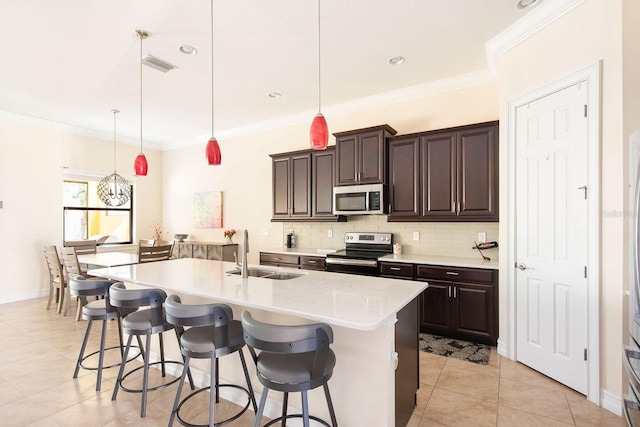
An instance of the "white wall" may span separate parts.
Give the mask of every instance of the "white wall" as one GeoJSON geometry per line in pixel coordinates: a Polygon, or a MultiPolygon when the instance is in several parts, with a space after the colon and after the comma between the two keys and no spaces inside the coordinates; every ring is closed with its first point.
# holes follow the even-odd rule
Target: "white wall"
{"type": "MultiPolygon", "coordinates": [[[[577,71],[602,61],[602,110],[601,175],[601,246],[600,250],[601,292],[601,330],[601,389],[619,399],[622,394],[622,315],[625,306],[623,294],[626,272],[626,249],[625,244],[626,222],[620,213],[625,211],[626,201],[626,163],[623,155],[625,148],[622,121],[623,105],[621,101],[623,96],[621,59],[621,0],[588,0],[561,18],[501,56],[498,62],[498,73],[500,84],[500,116],[503,123],[507,123],[509,101],[530,92],[577,71]]],[[[504,125],[501,129],[500,171],[501,179],[501,200],[506,201],[507,154],[508,134],[504,125]]],[[[502,203],[500,232],[504,237],[508,228],[506,204],[502,203]]],[[[506,316],[500,316],[500,332],[505,332],[508,325],[506,316]]],[[[504,283],[509,266],[501,264],[500,281],[504,283]]],[[[506,301],[505,289],[501,288],[501,314],[506,301]]],[[[506,253],[501,258],[506,264],[506,253]]]]}
{"type": "MultiPolygon", "coordinates": [[[[39,297],[48,293],[48,275],[42,251],[43,245],[62,243],[62,196],[63,166],[71,169],[100,172],[106,175],[113,173],[113,141],[95,139],[43,124],[35,125],[0,119],[0,201],[4,202],[0,214],[0,258],[2,262],[3,279],[0,283],[0,303],[39,297]]],[[[136,221],[134,225],[142,236],[150,235],[150,223],[155,219],[161,221],[161,189],[162,157],[158,151],[144,149],[150,166],[148,176],[136,179],[135,209],[136,221]]],[[[117,170],[122,175],[133,175],[133,162],[140,149],[131,145],[117,144],[117,170]]]]}

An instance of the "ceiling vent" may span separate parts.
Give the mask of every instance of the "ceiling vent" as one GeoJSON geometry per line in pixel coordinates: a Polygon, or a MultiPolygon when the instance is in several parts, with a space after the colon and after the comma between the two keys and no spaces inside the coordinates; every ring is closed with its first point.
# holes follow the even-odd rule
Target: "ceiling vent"
{"type": "Polygon", "coordinates": [[[174,69],[178,67],[158,58],[151,55],[147,55],[147,57],[142,60],[143,64],[160,71],[165,73],[174,69]]]}

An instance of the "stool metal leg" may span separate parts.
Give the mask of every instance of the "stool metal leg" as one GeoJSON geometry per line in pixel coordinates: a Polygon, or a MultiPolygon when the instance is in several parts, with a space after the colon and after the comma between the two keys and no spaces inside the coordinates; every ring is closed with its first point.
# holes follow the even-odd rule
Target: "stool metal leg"
{"type": "Polygon", "coordinates": [[[84,338],[80,351],[74,372],[73,377],[74,379],[77,378],[82,360],[86,347],[92,324],[93,320],[89,320],[87,324],[87,328],[86,329],[84,338]]]}
{"type": "Polygon", "coordinates": [[[286,417],[288,405],[288,392],[284,392],[282,408],[282,427],[286,427],[286,417]]]}
{"type": "Polygon", "coordinates": [[[264,409],[266,404],[267,396],[269,390],[267,387],[263,387],[261,399],[256,416],[254,423],[254,427],[260,427],[262,417],[264,409]]]}
{"type": "Polygon", "coordinates": [[[218,360],[215,356],[211,358],[211,361],[210,390],[209,389],[210,394],[209,423],[209,427],[215,427],[214,417],[215,415],[215,403],[219,403],[218,386],[218,360]],[[215,387],[215,396],[213,391],[215,387]]]}
{"type": "Polygon", "coordinates": [[[300,393],[302,394],[303,418],[303,426],[305,427],[309,427],[309,418],[308,403],[308,399],[307,392],[308,391],[304,390],[300,393]]]}
{"type": "MultiPolygon", "coordinates": [[[[120,388],[121,383],[127,358],[130,350],[133,337],[133,335],[129,335],[129,336],[122,360],[119,370],[115,386],[114,385],[114,390],[112,394],[112,401],[116,401],[117,394],[120,388]]],[[[142,346],[140,346],[141,350],[142,352],[142,346]]]]}
{"type": "Polygon", "coordinates": [[[176,397],[172,410],[168,426],[171,427],[175,419],[183,387],[187,374],[189,371],[190,357],[186,356],[184,358],[184,365],[183,370],[177,392],[176,397]]]}
{"type": "Polygon", "coordinates": [[[247,388],[250,394],[250,399],[252,403],[254,410],[256,414],[258,409],[252,385],[249,375],[244,355],[241,348],[238,352],[242,364],[243,370],[247,384],[247,388]]]}
{"type": "Polygon", "coordinates": [[[326,382],[323,386],[327,403],[330,414],[332,425],[334,427],[338,427],[337,421],[334,409],[330,395],[328,385],[326,382]]]}
{"type": "MultiPolygon", "coordinates": [[[[159,335],[160,353],[161,361],[161,365],[162,377],[166,377],[165,363],[164,350],[163,333],[161,332],[157,335],[159,335]]],[[[148,352],[150,348],[149,346],[148,346],[147,347],[148,352]]]]}
{"type": "MultiPolygon", "coordinates": [[[[144,357],[143,382],[142,388],[141,411],[141,418],[144,418],[146,415],[146,409],[148,386],[149,364],[149,357],[151,341],[151,334],[147,334],[146,339],[146,349],[144,357]]],[[[161,341],[161,355],[163,362],[163,377],[164,375],[164,359],[162,347],[162,338],[161,341]]],[[[160,333],[160,337],[163,335],[160,333]]]]}
{"type": "Polygon", "coordinates": [[[102,373],[104,360],[104,356],[106,339],[106,334],[107,322],[106,317],[102,322],[102,329],[101,336],[100,349],[98,367],[98,375],[96,385],[96,391],[100,391],[101,385],[102,373]]]}

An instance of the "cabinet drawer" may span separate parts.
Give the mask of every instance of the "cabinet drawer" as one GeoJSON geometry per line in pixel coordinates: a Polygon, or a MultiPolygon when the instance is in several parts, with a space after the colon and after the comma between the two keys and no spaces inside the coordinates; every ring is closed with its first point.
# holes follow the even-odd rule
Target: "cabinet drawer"
{"type": "Polygon", "coordinates": [[[301,268],[306,269],[316,270],[320,270],[325,271],[325,257],[304,256],[300,256],[300,264],[301,268]]]}
{"type": "Polygon", "coordinates": [[[413,275],[414,265],[406,263],[400,263],[380,262],[380,274],[383,276],[392,277],[396,277],[409,279],[413,279],[413,275]]]}
{"type": "Polygon", "coordinates": [[[428,279],[458,282],[464,282],[483,283],[494,284],[496,271],[488,269],[460,268],[456,267],[450,268],[438,266],[422,265],[417,265],[417,269],[416,276],[418,280],[423,279],[430,280],[428,279]]]}
{"type": "Polygon", "coordinates": [[[260,264],[286,264],[298,266],[299,262],[299,255],[282,254],[270,253],[266,253],[260,252],[260,264]]]}

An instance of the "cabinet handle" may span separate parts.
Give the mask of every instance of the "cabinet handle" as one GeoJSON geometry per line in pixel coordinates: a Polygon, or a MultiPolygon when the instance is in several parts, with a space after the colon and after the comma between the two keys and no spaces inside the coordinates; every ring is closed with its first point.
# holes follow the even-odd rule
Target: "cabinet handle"
{"type": "Polygon", "coordinates": [[[448,286],[448,297],[451,298],[451,286],[448,286]]]}
{"type": "Polygon", "coordinates": [[[318,262],[314,260],[307,260],[307,263],[310,264],[315,264],[318,262]]]}
{"type": "Polygon", "coordinates": [[[457,287],[453,286],[454,299],[458,298],[457,297],[457,287]]]}
{"type": "Polygon", "coordinates": [[[390,270],[396,271],[400,271],[402,269],[398,267],[389,267],[390,270]]]}
{"type": "Polygon", "coordinates": [[[457,272],[452,272],[448,271],[447,270],[446,275],[458,276],[460,274],[457,272]]]}

